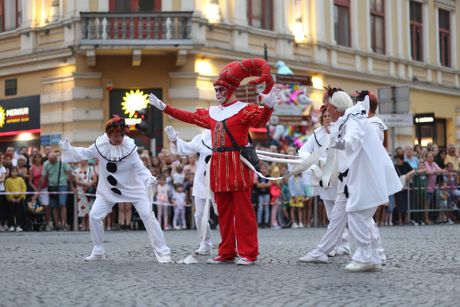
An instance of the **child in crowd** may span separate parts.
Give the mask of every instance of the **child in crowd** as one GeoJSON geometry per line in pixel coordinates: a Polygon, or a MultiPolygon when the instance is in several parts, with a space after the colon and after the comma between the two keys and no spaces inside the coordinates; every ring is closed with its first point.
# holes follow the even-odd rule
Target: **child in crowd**
{"type": "Polygon", "coordinates": [[[395,206],[395,199],[394,195],[390,195],[389,198],[388,206],[384,209],[386,209],[384,213],[385,213],[384,224],[386,226],[393,226],[393,213],[395,206]]]}
{"type": "Polygon", "coordinates": [[[178,184],[183,185],[185,180],[185,175],[183,171],[183,166],[182,164],[178,164],[175,169],[175,171],[172,175],[172,181],[173,185],[174,185],[178,184]]]}
{"type": "MultiPolygon", "coordinates": [[[[0,232],[6,231],[8,230],[7,219],[7,210],[8,206],[6,203],[6,199],[4,194],[0,194],[0,232]]],[[[4,154],[0,153],[0,193],[1,193],[5,192],[5,188],[4,183],[6,178],[7,172],[6,168],[3,165],[3,155],[4,154]]]]}
{"type": "Polygon", "coordinates": [[[10,226],[9,232],[17,231],[15,232],[22,232],[23,218],[24,218],[23,214],[24,210],[23,206],[24,204],[26,188],[26,183],[22,177],[18,176],[18,167],[12,167],[10,171],[10,177],[6,179],[5,184],[5,191],[8,193],[15,193],[6,195],[8,203],[9,221],[8,223],[10,226]]]}
{"type": "Polygon", "coordinates": [[[169,200],[170,186],[166,182],[166,176],[161,174],[158,178],[157,193],[156,192],[157,213],[157,217],[161,227],[163,224],[163,230],[170,230],[169,221],[169,217],[168,210],[169,200]]]}
{"type": "Polygon", "coordinates": [[[183,185],[181,184],[175,184],[174,186],[174,190],[172,194],[172,202],[174,206],[174,210],[173,225],[174,229],[178,230],[181,229],[185,229],[187,228],[185,216],[186,196],[183,185]]]}
{"type": "MultiPolygon", "coordinates": [[[[270,187],[271,183],[268,179],[257,177],[257,181],[258,201],[257,220],[259,227],[269,226],[270,208],[269,210],[270,198],[270,187]]],[[[261,174],[267,177],[268,175],[268,166],[263,162],[260,167],[261,174]]]]}
{"type": "Polygon", "coordinates": [[[302,180],[301,173],[290,177],[288,183],[290,198],[290,204],[289,202],[291,220],[292,224],[292,228],[303,228],[304,226],[302,222],[303,197],[304,188],[302,180]],[[296,218],[297,215],[297,220],[296,218]]]}
{"type": "MultiPolygon", "coordinates": [[[[281,188],[282,182],[283,181],[279,180],[277,181],[273,181],[269,189],[270,194],[271,214],[271,228],[275,229],[279,229],[281,228],[278,222],[278,210],[279,206],[281,203],[281,188]]],[[[271,173],[271,177],[279,177],[280,175],[280,171],[278,167],[273,167],[271,173]]]]}
{"type": "MultiPolygon", "coordinates": [[[[437,206],[440,211],[438,217],[437,222],[442,223],[446,223],[448,222],[446,212],[448,204],[449,196],[449,189],[447,183],[444,179],[444,176],[438,176],[439,180],[438,181],[439,183],[437,188],[436,193],[437,206]]],[[[452,222],[449,218],[449,222],[452,223],[452,222]]]]}

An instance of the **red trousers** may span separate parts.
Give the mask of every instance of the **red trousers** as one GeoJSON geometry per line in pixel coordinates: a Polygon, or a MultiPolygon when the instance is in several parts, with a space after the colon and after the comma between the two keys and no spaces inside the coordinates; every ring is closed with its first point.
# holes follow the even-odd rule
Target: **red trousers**
{"type": "Polygon", "coordinates": [[[218,255],[225,259],[232,259],[238,255],[252,261],[256,260],[258,253],[257,224],[255,213],[251,203],[251,190],[246,191],[226,192],[215,192],[214,195],[218,210],[218,214],[219,228],[222,240],[219,246],[218,255]]]}

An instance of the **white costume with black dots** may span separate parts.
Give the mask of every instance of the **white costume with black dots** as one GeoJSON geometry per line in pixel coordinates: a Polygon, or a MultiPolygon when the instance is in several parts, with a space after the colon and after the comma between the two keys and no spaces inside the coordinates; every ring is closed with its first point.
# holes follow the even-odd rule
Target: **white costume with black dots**
{"type": "Polygon", "coordinates": [[[106,133],[97,138],[94,144],[87,148],[71,146],[68,142],[61,143],[62,153],[62,161],[67,162],[78,162],[82,160],[99,159],[99,177],[96,195],[96,199],[90,212],[90,229],[94,247],[91,254],[100,255],[105,253],[103,245],[103,220],[117,202],[132,202],[143,222],[155,251],[159,256],[170,255],[170,250],[165,241],[164,235],[158,222],[153,213],[151,201],[148,197],[147,189],[157,180],[144,165],[137,152],[137,147],[131,138],[124,136],[122,144],[112,146],[106,133]]]}

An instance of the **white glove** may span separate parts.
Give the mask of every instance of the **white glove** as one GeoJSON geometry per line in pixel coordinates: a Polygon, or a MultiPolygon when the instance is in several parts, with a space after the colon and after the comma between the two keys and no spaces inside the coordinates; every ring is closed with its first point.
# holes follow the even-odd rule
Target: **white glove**
{"type": "Polygon", "coordinates": [[[63,139],[65,140],[60,140],[59,143],[59,147],[63,150],[68,150],[71,146],[69,141],[67,140],[69,139],[63,139]]]}
{"type": "Polygon", "coordinates": [[[177,133],[173,127],[169,125],[164,128],[164,130],[166,133],[170,141],[173,142],[177,141],[177,133]]]}
{"type": "Polygon", "coordinates": [[[277,104],[281,102],[281,96],[279,88],[273,87],[269,93],[267,94],[260,93],[261,100],[263,104],[271,108],[272,108],[277,104]]]}
{"type": "Polygon", "coordinates": [[[148,187],[154,185],[158,184],[157,183],[157,178],[155,176],[151,176],[151,177],[147,179],[146,186],[148,187]]]}
{"type": "Polygon", "coordinates": [[[149,103],[153,106],[162,111],[165,109],[166,105],[152,93],[149,96],[149,103]]]}

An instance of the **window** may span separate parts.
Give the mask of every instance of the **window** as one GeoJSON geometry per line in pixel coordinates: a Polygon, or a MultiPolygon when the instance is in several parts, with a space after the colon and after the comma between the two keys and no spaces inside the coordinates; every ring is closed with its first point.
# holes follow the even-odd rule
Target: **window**
{"type": "Polygon", "coordinates": [[[16,29],[21,26],[22,20],[22,0],[0,0],[0,32],[8,31],[16,29]]]}
{"type": "Polygon", "coordinates": [[[131,1],[123,0],[110,0],[109,5],[109,11],[114,12],[146,12],[161,11],[161,0],[129,0],[131,1]]]}
{"type": "Polygon", "coordinates": [[[7,79],[9,80],[5,80],[5,96],[8,96],[17,95],[17,79],[7,79]]]}
{"type": "Polygon", "coordinates": [[[251,26],[268,30],[273,30],[273,0],[247,0],[247,14],[249,25],[251,26]]]}
{"type": "Polygon", "coordinates": [[[450,65],[450,12],[439,8],[439,45],[440,61],[441,65],[449,67],[450,65]]]}
{"type": "Polygon", "coordinates": [[[334,19],[335,39],[338,45],[350,47],[351,46],[350,25],[350,0],[334,0],[334,19]]]}
{"type": "Polygon", "coordinates": [[[419,61],[423,61],[423,31],[422,8],[422,3],[415,1],[410,1],[410,27],[411,49],[411,55],[413,60],[419,61]]]}
{"type": "Polygon", "coordinates": [[[384,0],[371,0],[370,16],[371,18],[371,47],[374,52],[385,54],[385,21],[384,0]]]}

